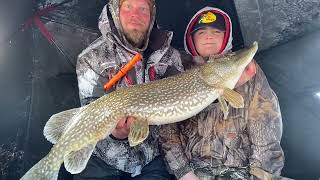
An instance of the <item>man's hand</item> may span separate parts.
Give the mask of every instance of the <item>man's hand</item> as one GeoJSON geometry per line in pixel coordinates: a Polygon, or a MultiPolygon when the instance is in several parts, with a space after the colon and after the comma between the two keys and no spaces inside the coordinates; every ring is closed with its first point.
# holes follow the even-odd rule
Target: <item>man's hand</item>
{"type": "Polygon", "coordinates": [[[132,117],[125,117],[121,119],[120,119],[116,127],[112,132],[112,134],[115,138],[120,139],[124,139],[128,137],[130,131],[130,127],[134,120],[134,118],[132,117]]]}
{"type": "Polygon", "coordinates": [[[256,66],[254,62],[255,61],[253,61],[249,63],[244,71],[241,76],[236,85],[236,87],[238,87],[242,85],[251,79],[256,73],[256,66]]]}
{"type": "Polygon", "coordinates": [[[180,178],[179,180],[199,180],[199,179],[194,173],[190,171],[191,172],[189,172],[180,178]]]}

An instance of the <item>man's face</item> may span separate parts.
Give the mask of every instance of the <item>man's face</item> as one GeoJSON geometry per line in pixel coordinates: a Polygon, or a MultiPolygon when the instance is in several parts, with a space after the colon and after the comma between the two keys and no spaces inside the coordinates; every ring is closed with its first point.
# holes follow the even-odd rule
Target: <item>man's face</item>
{"type": "Polygon", "coordinates": [[[204,28],[199,30],[194,33],[193,38],[194,44],[196,49],[200,56],[205,57],[207,57],[218,54],[222,46],[224,38],[225,32],[212,27],[206,27],[204,28]]]}
{"type": "Polygon", "coordinates": [[[141,46],[148,30],[149,28],[151,16],[150,12],[151,12],[150,8],[149,3],[150,0],[125,0],[122,4],[120,8],[120,22],[126,37],[130,43],[137,47],[141,46]]]}

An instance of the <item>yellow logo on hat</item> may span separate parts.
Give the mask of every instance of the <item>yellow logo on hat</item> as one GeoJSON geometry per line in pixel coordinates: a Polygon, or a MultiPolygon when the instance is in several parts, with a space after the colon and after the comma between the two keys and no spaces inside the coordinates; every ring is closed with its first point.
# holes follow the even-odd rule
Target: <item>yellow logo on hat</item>
{"type": "Polygon", "coordinates": [[[199,21],[199,23],[207,24],[210,23],[215,22],[217,18],[215,14],[211,12],[207,12],[206,14],[203,14],[199,21]]]}

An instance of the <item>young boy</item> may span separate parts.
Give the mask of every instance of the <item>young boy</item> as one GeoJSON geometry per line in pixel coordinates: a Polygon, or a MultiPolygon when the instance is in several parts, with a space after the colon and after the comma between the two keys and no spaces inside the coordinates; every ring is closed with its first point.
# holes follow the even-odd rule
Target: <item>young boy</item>
{"type": "MultiPolygon", "coordinates": [[[[214,102],[201,112],[188,120],[173,124],[166,125],[161,128],[160,135],[160,142],[166,160],[170,168],[178,179],[182,180],[205,179],[270,179],[275,175],[280,175],[284,162],[284,155],[280,143],[282,132],[282,119],[277,97],[270,87],[264,74],[257,64],[252,62],[247,68],[238,82],[236,90],[244,97],[245,105],[243,109],[235,109],[229,106],[229,114],[227,119],[223,119],[223,115],[218,102],[214,102]]],[[[185,32],[185,38],[184,43],[186,52],[194,57],[192,61],[184,63],[185,68],[189,68],[205,62],[211,56],[223,54],[231,50],[232,46],[232,24],[228,15],[223,11],[216,8],[207,7],[197,12],[190,21],[185,32]]]]}

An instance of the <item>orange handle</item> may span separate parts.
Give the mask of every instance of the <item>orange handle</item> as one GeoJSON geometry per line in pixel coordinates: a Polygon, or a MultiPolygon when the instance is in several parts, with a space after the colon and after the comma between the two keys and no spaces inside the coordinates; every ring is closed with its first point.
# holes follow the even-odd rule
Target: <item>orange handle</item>
{"type": "Polygon", "coordinates": [[[124,76],[134,67],[136,63],[142,59],[142,55],[138,53],[121,69],[120,70],[120,71],[105,84],[104,87],[107,91],[108,90],[115,84],[124,76]]]}

